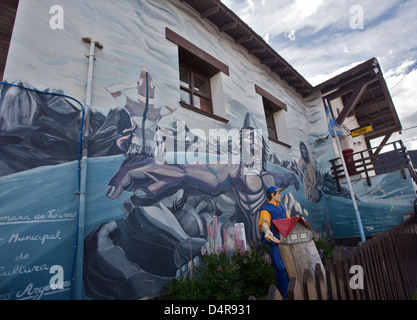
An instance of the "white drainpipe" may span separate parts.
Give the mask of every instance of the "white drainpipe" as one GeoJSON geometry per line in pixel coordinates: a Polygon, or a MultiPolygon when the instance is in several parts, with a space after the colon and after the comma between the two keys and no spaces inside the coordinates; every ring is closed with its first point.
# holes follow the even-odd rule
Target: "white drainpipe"
{"type": "Polygon", "coordinates": [[[82,158],[79,200],[78,232],[77,243],[77,249],[75,269],[74,278],[75,276],[75,299],[80,301],[83,297],[83,263],[84,247],[85,225],[86,191],[87,166],[88,160],[88,145],[90,121],[90,111],[92,96],[92,90],[95,55],[95,48],[102,49],[103,47],[99,42],[95,41],[88,37],[83,37],[82,41],[90,44],[90,49],[88,57],[89,61],[88,72],[86,96],[84,126],[84,130],[82,158]]]}

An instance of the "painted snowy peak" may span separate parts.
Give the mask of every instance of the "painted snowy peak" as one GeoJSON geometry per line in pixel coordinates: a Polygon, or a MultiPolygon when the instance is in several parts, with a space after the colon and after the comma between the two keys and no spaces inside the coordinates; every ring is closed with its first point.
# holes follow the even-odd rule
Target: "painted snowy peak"
{"type": "MultiPolygon", "coordinates": [[[[42,166],[60,164],[76,160],[79,155],[81,126],[83,119],[82,106],[75,100],[64,97],[63,92],[48,89],[44,91],[37,90],[30,85],[19,81],[13,83],[14,87],[3,83],[0,87],[1,91],[0,100],[0,151],[2,155],[0,162],[0,176],[3,176],[42,166]]],[[[131,126],[130,116],[120,108],[111,110],[107,116],[93,110],[90,110],[88,156],[93,157],[114,155],[124,153],[116,144],[117,139],[123,136],[123,132],[131,126]]]]}

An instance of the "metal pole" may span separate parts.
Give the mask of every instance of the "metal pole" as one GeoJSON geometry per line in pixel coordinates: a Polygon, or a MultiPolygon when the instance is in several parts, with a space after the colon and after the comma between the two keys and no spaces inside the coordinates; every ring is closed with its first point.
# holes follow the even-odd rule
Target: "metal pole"
{"type": "Polygon", "coordinates": [[[348,185],[354,208],[357,222],[359,229],[361,240],[363,242],[367,241],[366,240],[360,215],[356,201],[353,189],[351,183],[350,178],[344,158],[341,149],[339,138],[337,134],[336,129],[334,126],[333,129],[339,153],[342,163],[343,168],[344,170],[348,185]]]}
{"type": "Polygon", "coordinates": [[[92,89],[95,54],[96,47],[100,49],[103,47],[98,42],[92,41],[90,37],[86,37],[82,39],[82,41],[90,44],[90,48],[88,57],[89,61],[87,80],[86,99],[85,110],[83,147],[82,154],[79,200],[79,213],[78,220],[76,265],[75,272],[75,299],[80,301],[83,297],[83,265],[85,225],[86,191],[87,170],[88,156],[88,149],[90,109],[92,98],[92,89]]]}

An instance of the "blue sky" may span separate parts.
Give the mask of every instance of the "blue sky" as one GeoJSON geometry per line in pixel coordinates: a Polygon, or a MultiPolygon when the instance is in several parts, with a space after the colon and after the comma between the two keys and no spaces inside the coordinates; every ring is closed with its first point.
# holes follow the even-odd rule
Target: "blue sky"
{"type": "Polygon", "coordinates": [[[406,130],[417,125],[417,0],[411,0],[331,0],[222,0],[222,2],[232,10],[256,32],[266,40],[269,44],[314,86],[373,57],[377,58],[381,66],[404,130],[402,135],[394,134],[390,141],[402,139],[409,150],[417,148],[417,128],[406,130]]]}

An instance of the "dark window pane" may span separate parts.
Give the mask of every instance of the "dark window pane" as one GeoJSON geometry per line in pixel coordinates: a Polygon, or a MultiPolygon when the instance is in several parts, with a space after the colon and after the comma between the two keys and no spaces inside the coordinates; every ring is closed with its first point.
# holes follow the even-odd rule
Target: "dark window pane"
{"type": "Polygon", "coordinates": [[[195,91],[203,95],[208,97],[210,93],[209,80],[207,79],[201,78],[195,75],[194,76],[194,91],[195,91]]]}
{"type": "Polygon", "coordinates": [[[274,120],[272,114],[268,112],[266,112],[266,118],[267,126],[270,127],[274,127],[274,120]]]}
{"type": "Polygon", "coordinates": [[[277,138],[276,133],[274,129],[268,127],[268,134],[269,138],[276,140],[277,140],[277,138]]]}
{"type": "Polygon", "coordinates": [[[210,101],[209,100],[199,96],[195,95],[194,98],[194,105],[195,107],[207,112],[211,112],[210,103],[210,101]]]}
{"type": "Polygon", "coordinates": [[[181,67],[180,68],[180,85],[184,87],[188,88],[190,87],[189,80],[189,71],[181,67]]]}

